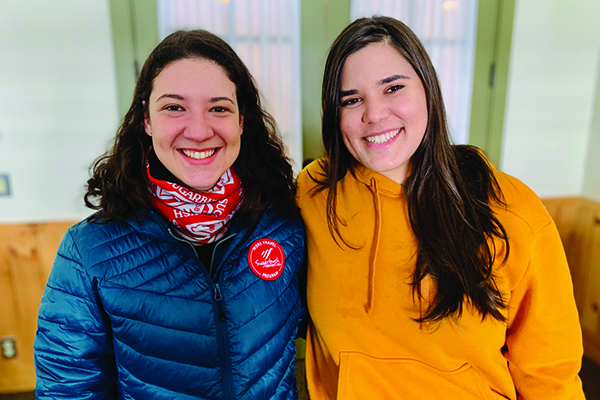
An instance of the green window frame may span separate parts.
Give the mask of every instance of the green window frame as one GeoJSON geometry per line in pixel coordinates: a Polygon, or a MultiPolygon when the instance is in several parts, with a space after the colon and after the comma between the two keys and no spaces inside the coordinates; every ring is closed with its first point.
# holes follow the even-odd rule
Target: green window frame
{"type": "Polygon", "coordinates": [[[121,120],[130,107],[138,73],[147,57],[159,42],[156,1],[144,0],[110,0],[110,7],[112,28],[117,89],[117,99],[119,116],[121,120]]]}
{"type": "Polygon", "coordinates": [[[515,4],[515,0],[479,0],[477,39],[473,86],[469,143],[481,148],[493,164],[499,167],[502,148],[502,141],[511,43],[515,4]]]}

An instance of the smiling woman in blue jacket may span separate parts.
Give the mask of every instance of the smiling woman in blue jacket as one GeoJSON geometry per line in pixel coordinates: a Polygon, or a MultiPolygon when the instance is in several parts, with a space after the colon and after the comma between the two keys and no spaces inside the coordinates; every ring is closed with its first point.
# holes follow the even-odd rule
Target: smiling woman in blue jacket
{"type": "Polygon", "coordinates": [[[113,148],[95,162],[85,197],[86,204],[97,212],[68,230],[60,246],[41,304],[35,346],[38,399],[297,399],[294,371],[295,339],[299,323],[304,314],[299,287],[303,275],[304,231],[297,211],[292,170],[271,117],[261,108],[258,92],[246,67],[226,42],[205,31],[177,32],[164,39],[150,55],[138,78],[131,107],[117,133],[113,148]]]}

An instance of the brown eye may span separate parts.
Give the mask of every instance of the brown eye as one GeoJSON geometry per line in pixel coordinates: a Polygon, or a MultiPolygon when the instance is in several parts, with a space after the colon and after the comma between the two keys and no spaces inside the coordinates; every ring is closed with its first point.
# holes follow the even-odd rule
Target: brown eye
{"type": "Polygon", "coordinates": [[[386,90],[387,93],[392,93],[397,91],[405,87],[405,85],[394,85],[386,90]]]}
{"type": "Polygon", "coordinates": [[[343,107],[355,104],[359,102],[359,99],[357,98],[352,98],[341,102],[341,107],[343,107]]]}
{"type": "Polygon", "coordinates": [[[229,111],[226,107],[218,106],[213,108],[209,111],[214,112],[221,113],[229,111]]]}
{"type": "Polygon", "coordinates": [[[180,106],[176,105],[170,105],[166,107],[163,109],[170,111],[181,111],[185,110],[180,106]]]}

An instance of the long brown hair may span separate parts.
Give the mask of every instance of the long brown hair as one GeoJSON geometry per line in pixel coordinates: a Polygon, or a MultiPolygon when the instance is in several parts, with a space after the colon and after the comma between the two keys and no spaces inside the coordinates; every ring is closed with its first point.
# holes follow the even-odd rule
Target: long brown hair
{"type": "Polygon", "coordinates": [[[336,208],[338,183],[349,173],[353,174],[357,162],[345,147],[340,129],[340,107],[341,75],[347,57],[371,43],[386,43],[392,45],[411,65],[423,83],[427,99],[428,123],[422,142],[410,159],[410,171],[402,187],[407,200],[411,227],[418,241],[418,255],[412,281],[413,295],[421,299],[421,282],[428,275],[436,282],[437,289],[425,312],[416,322],[438,322],[451,316],[460,317],[465,301],[477,310],[483,319],[488,315],[500,321],[506,320],[501,311],[507,305],[494,280],[492,267],[497,253],[494,238],[498,238],[505,245],[505,260],[508,255],[509,245],[505,230],[491,209],[491,204],[503,205],[503,196],[490,166],[479,149],[472,146],[453,146],[450,141],[442,95],[435,70],[422,44],[413,32],[401,22],[387,16],[358,19],[348,26],[333,43],[326,62],[322,91],[322,105],[323,111],[322,136],[327,158],[321,164],[324,172],[323,176],[312,178],[318,183],[317,191],[327,190],[327,219],[331,235],[350,247],[341,234],[336,208]]]}
{"type": "Polygon", "coordinates": [[[143,121],[154,80],[166,66],[180,59],[204,59],[213,61],[223,68],[231,81],[235,84],[240,113],[245,119],[239,155],[233,165],[242,182],[244,189],[244,201],[236,214],[249,224],[256,222],[266,208],[271,205],[284,215],[293,215],[297,210],[295,199],[295,184],[291,165],[284,153],[284,147],[272,117],[262,108],[258,91],[251,75],[241,60],[228,44],[213,34],[203,30],[176,32],[168,36],[155,48],[146,61],[137,80],[132,103],[117,133],[113,148],[94,162],[92,167],[93,175],[88,181],[87,190],[84,199],[86,206],[99,211],[94,216],[106,222],[128,218],[136,210],[150,210],[149,183],[145,170],[147,153],[151,146],[151,138],[145,133],[143,121]]]}

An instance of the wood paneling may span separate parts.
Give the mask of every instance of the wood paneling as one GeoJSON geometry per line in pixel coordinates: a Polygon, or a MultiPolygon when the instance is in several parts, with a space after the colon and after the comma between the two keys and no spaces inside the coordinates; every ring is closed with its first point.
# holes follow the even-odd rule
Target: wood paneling
{"type": "Polygon", "coordinates": [[[580,317],[583,333],[585,354],[600,365],[600,202],[593,201],[585,198],[554,198],[552,199],[543,199],[544,204],[556,223],[564,246],[572,276],[575,297],[580,317]]]}
{"type": "Polygon", "coordinates": [[[59,244],[66,230],[74,223],[70,221],[38,224],[9,225],[0,225],[0,339],[11,338],[16,342],[16,356],[8,359],[0,356],[0,393],[13,393],[33,390],[35,383],[35,372],[33,360],[33,345],[37,323],[37,316],[40,300],[59,244]]]}

